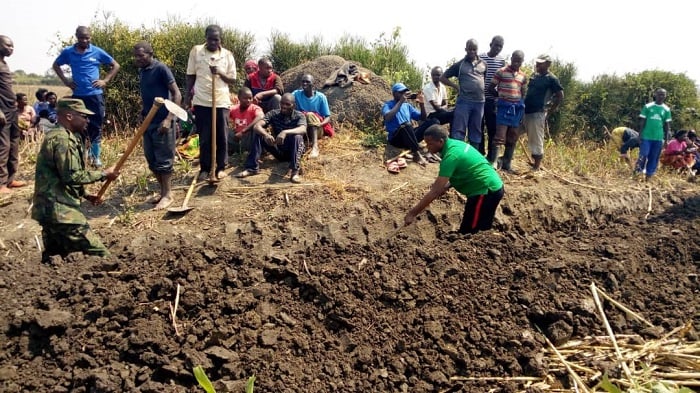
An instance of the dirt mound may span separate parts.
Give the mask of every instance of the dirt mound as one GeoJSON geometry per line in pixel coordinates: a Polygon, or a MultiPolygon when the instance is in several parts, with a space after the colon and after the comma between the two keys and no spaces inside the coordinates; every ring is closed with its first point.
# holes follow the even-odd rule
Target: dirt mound
{"type": "MultiPolygon", "coordinates": [[[[689,321],[700,325],[700,264],[700,190],[694,185],[673,189],[652,186],[651,191],[623,178],[618,185],[623,191],[574,185],[546,173],[539,177],[506,177],[506,196],[493,231],[470,236],[456,235],[464,205],[453,191],[435,201],[413,226],[395,232],[408,207],[426,191],[438,171],[434,164],[425,169],[412,164],[396,176],[388,175],[382,165],[382,152],[351,146],[343,134],[325,141],[327,149],[344,153],[306,162],[305,184],[293,185],[278,176],[286,167],[263,165],[262,174],[244,180],[227,178],[216,187],[201,186],[189,204],[197,208],[181,218],[148,210],[150,191],[135,185],[113,189],[103,207],[84,206],[92,225],[115,255],[105,260],[76,254],[42,265],[36,245],[39,227],[26,217],[30,189],[5,202],[0,220],[2,257],[0,273],[0,386],[2,391],[107,392],[198,392],[191,368],[201,364],[221,391],[241,392],[248,376],[257,375],[256,392],[389,392],[482,391],[511,392],[525,389],[515,382],[455,381],[450,377],[543,376],[551,368],[543,354],[544,340],[537,327],[558,343],[588,335],[606,335],[587,287],[592,282],[666,332],[689,321]],[[169,311],[179,284],[181,291],[177,313],[177,334],[169,311]]],[[[609,304],[604,305],[614,332],[652,338],[657,333],[609,304]]],[[[565,372],[557,372],[549,382],[556,387],[570,388],[565,372]]],[[[176,180],[176,195],[181,201],[190,178],[176,180]]],[[[698,340],[694,330],[688,338],[698,340]]]]}
{"type": "Polygon", "coordinates": [[[346,87],[335,86],[323,87],[324,83],[347,61],[341,57],[333,55],[319,57],[312,61],[304,63],[286,71],[281,76],[285,91],[290,92],[301,87],[301,79],[304,74],[313,75],[316,88],[327,96],[333,120],[337,123],[342,123],[346,122],[357,127],[372,125],[381,120],[381,109],[383,102],[391,98],[390,88],[384,80],[356,62],[351,62],[358,66],[358,71],[368,73],[370,84],[355,82],[351,85],[346,87]]]}

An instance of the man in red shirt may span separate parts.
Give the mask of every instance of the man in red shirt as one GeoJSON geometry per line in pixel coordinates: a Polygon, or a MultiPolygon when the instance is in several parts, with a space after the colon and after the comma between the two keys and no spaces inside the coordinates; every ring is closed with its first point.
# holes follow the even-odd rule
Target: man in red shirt
{"type": "Polygon", "coordinates": [[[266,113],[273,109],[280,109],[281,97],[284,92],[284,88],[280,77],[274,72],[271,60],[263,57],[258,62],[258,70],[248,75],[246,80],[244,86],[249,88],[252,92],[253,96],[253,103],[260,106],[263,110],[266,113]]]}
{"type": "Polygon", "coordinates": [[[231,108],[229,115],[230,123],[233,129],[233,135],[229,134],[229,154],[233,154],[245,150],[249,150],[252,139],[254,125],[257,121],[261,120],[264,116],[263,110],[257,105],[253,103],[253,95],[250,89],[246,87],[241,87],[237,95],[239,103],[231,108]]]}
{"type": "Polygon", "coordinates": [[[528,78],[520,69],[524,59],[524,52],[517,50],[511,55],[511,63],[496,71],[488,88],[492,95],[497,98],[496,130],[493,140],[493,145],[489,145],[489,152],[488,157],[492,159],[492,164],[496,169],[499,165],[503,171],[511,171],[511,163],[519,135],[518,131],[524,112],[524,107],[523,99],[526,93],[528,78]],[[499,156],[505,143],[505,151],[502,157],[499,156]]]}

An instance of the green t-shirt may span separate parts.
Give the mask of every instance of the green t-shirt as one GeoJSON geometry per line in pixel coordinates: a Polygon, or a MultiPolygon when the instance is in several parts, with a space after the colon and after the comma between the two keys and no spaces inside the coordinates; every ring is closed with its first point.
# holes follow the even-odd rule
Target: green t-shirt
{"type": "Polygon", "coordinates": [[[671,112],[669,107],[664,104],[659,105],[654,102],[650,102],[644,106],[639,116],[646,119],[645,127],[640,134],[641,139],[656,141],[663,141],[665,137],[664,127],[665,123],[671,121],[671,112]]]}
{"type": "Polygon", "coordinates": [[[498,191],[503,187],[503,183],[496,171],[481,153],[465,142],[453,139],[447,139],[441,152],[442,158],[439,171],[439,176],[449,178],[450,184],[459,192],[469,197],[477,195],[483,195],[489,192],[498,191]]]}

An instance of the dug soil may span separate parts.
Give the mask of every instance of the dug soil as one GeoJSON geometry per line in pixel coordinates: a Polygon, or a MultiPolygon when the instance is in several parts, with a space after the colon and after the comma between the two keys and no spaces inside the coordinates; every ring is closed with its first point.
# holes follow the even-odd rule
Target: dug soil
{"type": "MultiPolygon", "coordinates": [[[[414,225],[399,230],[405,212],[426,191],[437,173],[437,163],[424,169],[412,163],[397,176],[384,170],[385,151],[361,147],[342,134],[323,142],[319,160],[304,159],[304,183],[293,186],[284,175],[285,165],[266,160],[261,174],[241,180],[230,176],[216,186],[198,185],[188,214],[176,216],[153,211],[147,200],[155,190],[153,182],[129,181],[144,171],[143,158],[136,154],[102,206],[83,205],[92,226],[114,255],[104,259],[76,254],[40,263],[40,227],[28,217],[32,187],[18,191],[2,201],[0,285],[0,388],[4,392],[201,392],[191,370],[200,364],[219,391],[243,392],[246,380],[255,375],[255,392],[500,392],[525,390],[519,381],[469,380],[454,377],[546,377],[554,367],[543,352],[548,347],[540,330],[557,345],[572,339],[607,334],[588,287],[593,283],[660,329],[652,329],[606,302],[605,309],[613,331],[650,339],[686,323],[699,324],[700,187],[685,181],[643,184],[618,176],[613,183],[545,171],[537,175],[505,175],[506,195],[497,214],[495,230],[473,235],[456,235],[463,208],[463,199],[453,191],[435,201],[414,225]]],[[[181,203],[195,169],[176,175],[176,203],[181,203]]],[[[570,387],[565,371],[547,378],[553,389],[570,387]]],[[[31,167],[21,177],[32,180],[31,167]]],[[[687,337],[698,339],[694,328],[687,337]]]]}

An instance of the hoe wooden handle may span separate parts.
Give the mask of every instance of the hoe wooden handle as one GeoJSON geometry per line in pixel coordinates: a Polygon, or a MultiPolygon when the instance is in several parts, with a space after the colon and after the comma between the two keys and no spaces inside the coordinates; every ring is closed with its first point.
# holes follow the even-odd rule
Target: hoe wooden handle
{"type": "MultiPolygon", "coordinates": [[[[126,150],[115,165],[115,171],[119,171],[122,167],[146,131],[155,116],[157,112],[164,103],[164,99],[160,97],[156,97],[152,106],[146,117],[129,144],[126,150]]],[[[103,202],[103,196],[112,181],[107,179],[103,184],[97,195],[98,204],[103,202]]]]}

